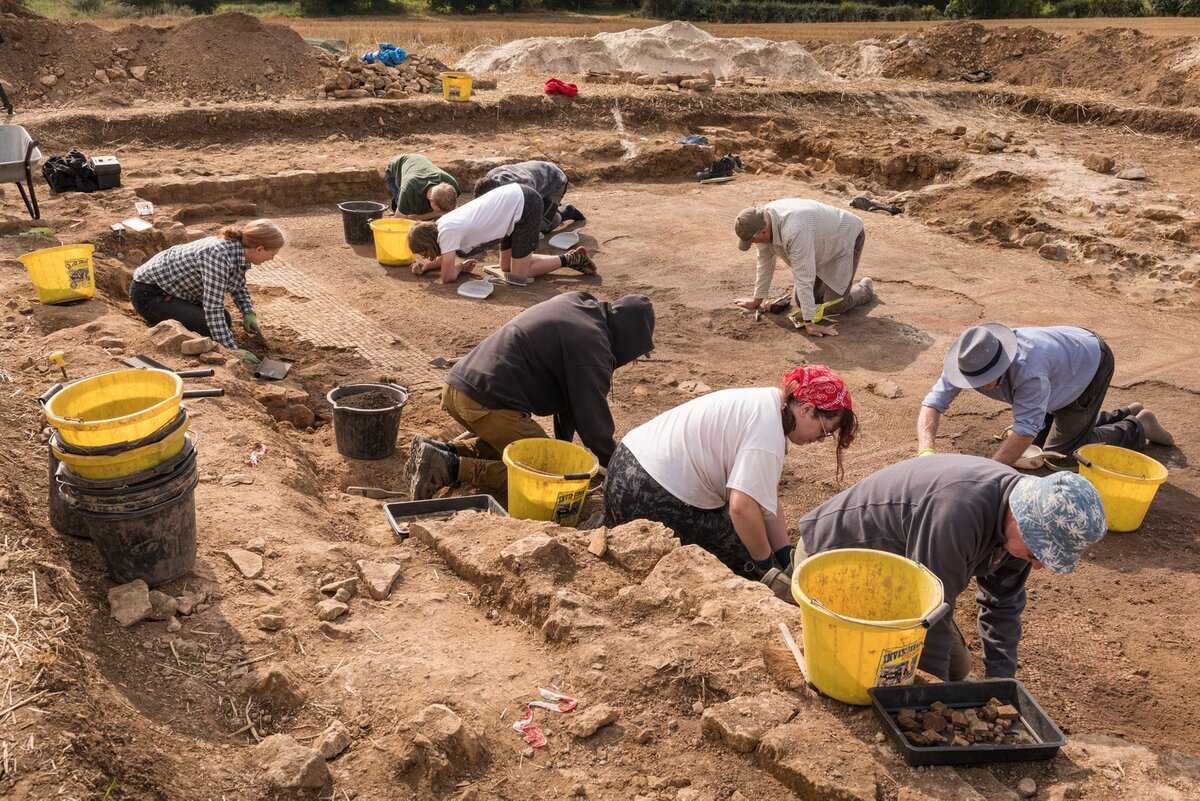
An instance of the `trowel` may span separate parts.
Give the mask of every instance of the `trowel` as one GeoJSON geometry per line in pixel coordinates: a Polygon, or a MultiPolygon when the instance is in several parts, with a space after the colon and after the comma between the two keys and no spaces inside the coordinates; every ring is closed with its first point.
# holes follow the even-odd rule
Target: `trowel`
{"type": "Polygon", "coordinates": [[[271,380],[280,380],[286,377],[292,366],[292,363],[284,362],[268,358],[263,358],[255,370],[254,375],[257,378],[271,380]]]}
{"type": "Polygon", "coordinates": [[[1066,458],[1066,455],[1052,451],[1045,451],[1035,444],[1031,444],[1026,448],[1021,457],[1013,463],[1014,467],[1021,470],[1036,470],[1046,466],[1046,461],[1056,461],[1066,458]]]}

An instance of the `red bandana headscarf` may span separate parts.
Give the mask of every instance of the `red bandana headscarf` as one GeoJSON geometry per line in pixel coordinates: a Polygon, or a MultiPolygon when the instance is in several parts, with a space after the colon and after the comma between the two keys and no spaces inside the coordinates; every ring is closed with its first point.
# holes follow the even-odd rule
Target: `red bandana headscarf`
{"type": "Polygon", "coordinates": [[[843,380],[838,375],[825,365],[809,365],[792,371],[784,376],[784,386],[795,383],[795,387],[792,391],[790,397],[800,403],[809,403],[819,409],[826,411],[834,411],[853,408],[851,397],[843,380]]]}

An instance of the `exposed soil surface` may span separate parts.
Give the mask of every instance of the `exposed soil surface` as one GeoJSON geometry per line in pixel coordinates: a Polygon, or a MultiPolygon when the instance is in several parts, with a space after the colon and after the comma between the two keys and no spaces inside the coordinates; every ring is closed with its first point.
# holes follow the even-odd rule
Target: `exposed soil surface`
{"type": "MultiPolygon", "coordinates": [[[[1045,89],[878,78],[816,88],[784,81],[690,96],[655,87],[589,85],[576,101],[541,96],[542,76],[511,75],[459,106],[428,97],[324,104],[290,99],[221,103],[215,62],[132,108],[69,108],[61,97],[30,98],[14,76],[20,119],[50,153],[117,154],[124,186],[104,193],[52,195],[38,182],[50,240],[35,232],[8,186],[0,230],[0,477],[0,792],[9,798],[347,798],[938,799],[1008,800],[1026,777],[1045,798],[1194,798],[1200,796],[1200,693],[1194,680],[1200,563],[1200,478],[1188,455],[1200,436],[1196,237],[1200,235],[1195,114],[1186,107],[1122,106],[1126,83],[1086,102],[1045,89]],[[655,355],[619,370],[610,399],[620,433],[708,389],[772,384],[799,361],[828,363],[849,381],[863,429],[847,456],[847,483],[913,454],[916,411],[955,336],[974,322],[1085,325],[1103,334],[1118,358],[1109,406],[1141,401],[1174,433],[1178,446],[1147,451],[1171,470],[1141,530],[1105,537],[1071,576],[1033,574],[1017,676],[1071,740],[1053,762],[920,771],[905,767],[868,711],[801,695],[761,649],[780,646],[778,622],[800,635],[799,613],[653,525],[599,533],[474,514],[412,524],[413,537],[398,543],[378,502],[344,493],[350,485],[404,490],[407,445],[417,433],[448,439],[461,433],[438,403],[444,372],[430,361],[460,357],[522,308],[577,288],[610,300],[635,291],[653,298],[657,319],[655,355]],[[62,376],[45,356],[62,349],[71,378],[120,367],[124,356],[146,352],[176,368],[203,366],[174,347],[158,351],[126,298],[132,269],[161,248],[258,215],[278,220],[289,239],[279,257],[248,272],[266,341],[241,344],[295,365],[285,381],[262,383],[237,359],[204,354],[217,375],[188,385],[225,387],[226,396],[187,401],[201,480],[196,496],[200,556],[192,574],[157,589],[190,602],[190,613],[123,627],[110,616],[109,581],[93,544],[59,535],[47,523],[46,451],[37,397],[62,376]],[[572,179],[567,198],[588,216],[579,232],[600,274],[551,273],[524,289],[500,286],[486,302],[459,297],[453,286],[378,265],[372,247],[344,244],[338,201],[386,199],[382,167],[397,152],[423,152],[466,184],[502,160],[552,158],[572,179]],[[754,259],[737,250],[730,223],[741,207],[777,197],[804,196],[845,207],[860,194],[903,208],[901,215],[867,214],[862,274],[874,277],[879,300],[839,319],[840,337],[811,340],[780,316],[744,314],[730,303],[751,289],[754,259]],[[397,455],[368,463],[338,456],[326,392],[355,381],[409,386],[397,455]],[[70,306],[40,306],[17,255],[61,242],[96,244],[97,298],[70,306]],[[534,708],[547,745],[533,750],[511,726],[543,687],[580,700],[569,714],[534,708]],[[697,186],[692,174],[726,152],[739,153],[748,170],[727,185],[697,186]],[[156,204],[150,232],[112,232],[139,198],[156,204]],[[316,789],[268,788],[284,765],[316,789]],[[710,149],[674,144],[689,133],[708,136],[710,149]],[[1145,179],[1117,177],[1139,166],[1145,179]]],[[[998,403],[964,394],[944,420],[939,449],[990,455],[1009,415],[998,403]]],[[[780,489],[789,521],[838,491],[831,453],[819,444],[792,450],[780,489]]],[[[1046,56],[1056,40],[1021,31],[996,52],[1046,56]]],[[[970,594],[955,610],[982,673],[970,594]]],[[[245,79],[230,41],[230,92],[245,79]]],[[[975,60],[971,39],[942,78],[975,60]]],[[[186,27],[138,35],[160,45],[186,27]]],[[[601,505],[593,492],[584,519],[601,505]]]]}

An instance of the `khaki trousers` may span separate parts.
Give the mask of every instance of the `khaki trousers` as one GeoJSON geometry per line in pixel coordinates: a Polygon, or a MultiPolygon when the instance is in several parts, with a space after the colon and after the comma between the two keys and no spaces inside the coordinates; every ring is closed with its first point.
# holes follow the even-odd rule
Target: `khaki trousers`
{"type": "Polygon", "coordinates": [[[459,457],[459,481],[473,485],[493,495],[503,504],[507,493],[507,468],[501,458],[504,448],[512,442],[527,438],[544,438],[548,435],[527,413],[510,410],[495,410],[486,408],[447,383],[442,390],[441,407],[474,436],[451,443],[459,457]]]}

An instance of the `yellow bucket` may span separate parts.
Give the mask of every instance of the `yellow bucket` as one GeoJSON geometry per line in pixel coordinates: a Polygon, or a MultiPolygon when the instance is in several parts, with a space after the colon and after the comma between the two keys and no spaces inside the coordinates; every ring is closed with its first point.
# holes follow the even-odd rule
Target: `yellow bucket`
{"type": "Polygon", "coordinates": [[[383,266],[406,266],[412,263],[414,256],[408,245],[408,234],[415,221],[404,219],[382,218],[369,221],[373,234],[377,261],[383,266]]]}
{"type": "Polygon", "coordinates": [[[1159,488],[1168,478],[1168,469],[1154,459],[1131,450],[1112,445],[1090,444],[1082,447],[1074,453],[1079,465],[1078,472],[1094,485],[1103,502],[1108,530],[1116,532],[1130,532],[1139,528],[1159,488]]]}
{"type": "Polygon", "coordinates": [[[943,584],[929,569],[904,557],[870,549],[843,549],[824,552],[807,558],[796,567],[792,579],[792,594],[801,609],[805,660],[810,681],[824,694],[849,704],[870,705],[869,687],[909,684],[914,678],[928,628],[952,610],[944,601],[943,584]]]}
{"type": "Polygon", "coordinates": [[[444,72],[440,75],[442,83],[444,100],[455,102],[465,102],[471,98],[473,79],[470,73],[462,72],[444,72]]]}
{"type": "Polygon", "coordinates": [[[598,460],[591,452],[570,442],[545,438],[527,438],[510,443],[504,450],[503,459],[508,468],[508,512],[513,518],[552,521],[562,526],[571,527],[577,525],[589,483],[599,470],[598,460]]]}
{"type": "Polygon", "coordinates": [[[78,244],[38,250],[19,256],[19,260],[26,268],[41,303],[50,305],[94,298],[95,290],[93,258],[94,246],[90,244],[78,244]]]}
{"type": "Polygon", "coordinates": [[[153,434],[172,422],[179,413],[183,390],[181,378],[174,373],[162,370],[128,369],[99,374],[80,380],[68,385],[45,401],[44,409],[48,422],[57,429],[66,444],[82,447],[97,447],[138,440],[153,434]]]}
{"type": "Polygon", "coordinates": [[[177,455],[182,449],[186,441],[189,424],[185,415],[179,424],[158,441],[108,454],[78,454],[65,451],[54,445],[56,440],[52,440],[52,450],[56,459],[65,464],[77,475],[82,478],[96,480],[121,478],[154,468],[177,455]]]}

